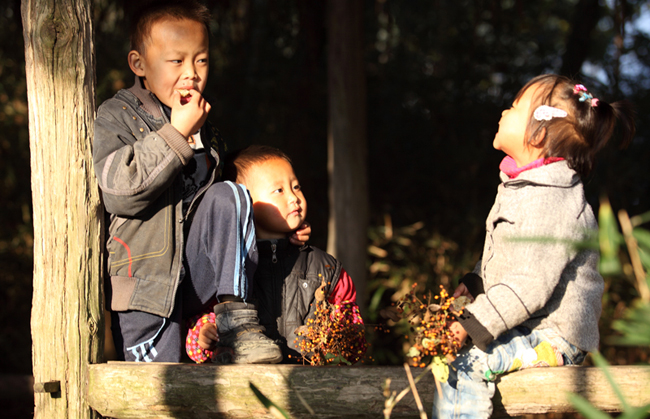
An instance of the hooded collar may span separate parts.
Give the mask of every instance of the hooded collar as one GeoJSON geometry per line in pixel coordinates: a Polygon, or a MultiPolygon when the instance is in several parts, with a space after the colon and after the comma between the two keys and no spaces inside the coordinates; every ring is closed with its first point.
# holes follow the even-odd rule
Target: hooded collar
{"type": "Polygon", "coordinates": [[[135,76],[135,84],[131,88],[127,89],[136,96],[140,102],[140,105],[144,110],[155,118],[160,118],[163,116],[162,109],[162,104],[159,100],[151,91],[147,90],[144,86],[143,80],[139,76],[135,76]]]}
{"type": "Polygon", "coordinates": [[[544,163],[541,158],[542,164],[538,163],[533,167],[527,167],[533,165],[528,165],[521,168],[516,177],[512,177],[507,173],[501,170],[500,177],[504,185],[509,186],[514,186],[522,184],[535,184],[544,186],[567,187],[571,187],[580,182],[580,177],[574,170],[569,167],[566,160],[556,160],[552,162],[544,163]]]}

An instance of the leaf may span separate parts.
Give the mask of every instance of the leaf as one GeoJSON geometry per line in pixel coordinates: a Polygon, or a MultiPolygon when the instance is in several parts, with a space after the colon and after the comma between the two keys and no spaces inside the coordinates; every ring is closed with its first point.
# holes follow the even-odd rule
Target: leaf
{"type": "Polygon", "coordinates": [[[434,356],[432,360],[431,367],[432,372],[436,379],[440,382],[447,382],[449,375],[449,367],[447,363],[446,359],[441,356],[434,356]]]}
{"type": "Polygon", "coordinates": [[[634,228],[632,233],[637,242],[640,247],[650,252],[650,231],[640,228],[634,228]]]}
{"type": "Polygon", "coordinates": [[[299,335],[297,336],[305,335],[308,331],[309,326],[305,325],[301,325],[294,330],[294,334],[299,335]]]}
{"type": "Polygon", "coordinates": [[[646,223],[650,221],[650,212],[646,212],[646,213],[641,214],[631,217],[631,219],[630,220],[633,226],[638,226],[646,223]]]}
{"type": "Polygon", "coordinates": [[[624,411],[628,411],[629,406],[624,397],[620,389],[609,372],[608,367],[609,365],[605,359],[598,351],[592,352],[592,357],[596,366],[600,368],[607,379],[615,394],[616,394],[620,401],[624,411]]]}
{"type": "Polygon", "coordinates": [[[327,353],[326,355],[325,353],[325,357],[328,362],[329,363],[338,365],[342,363],[349,365],[352,365],[347,359],[340,355],[335,355],[331,353],[327,353]]]}
{"type": "Polygon", "coordinates": [[[621,272],[621,265],[618,256],[619,248],[622,241],[622,237],[618,229],[618,225],[614,214],[608,201],[604,200],[601,203],[599,213],[599,233],[598,233],[601,256],[600,267],[601,274],[606,275],[613,275],[621,272]]]}
{"type": "Polygon", "coordinates": [[[409,350],[406,355],[407,357],[412,358],[419,356],[421,352],[414,346],[410,346],[409,350]]]}
{"type": "Polygon", "coordinates": [[[646,250],[642,248],[639,248],[638,251],[639,256],[642,264],[646,271],[650,271],[650,250],[646,250]]]}
{"type": "Polygon", "coordinates": [[[650,414],[650,404],[646,404],[648,405],[638,407],[634,407],[629,410],[624,412],[623,414],[618,417],[618,419],[642,419],[648,417],[650,414]]]}
{"type": "Polygon", "coordinates": [[[249,381],[249,386],[258,400],[262,403],[272,416],[281,419],[290,419],[290,416],[284,410],[261,393],[253,383],[249,381]]]}
{"type": "Polygon", "coordinates": [[[611,416],[601,411],[592,405],[591,403],[581,396],[576,394],[569,394],[568,398],[571,404],[584,416],[589,419],[611,419],[611,416]]]}
{"type": "Polygon", "coordinates": [[[455,298],[452,304],[455,311],[459,311],[463,309],[466,306],[471,303],[471,301],[469,297],[465,296],[460,296],[456,298],[455,298]]]}
{"type": "Polygon", "coordinates": [[[321,279],[321,284],[314,294],[316,302],[319,303],[324,301],[325,299],[325,294],[324,290],[327,284],[326,283],[324,279],[321,279]]]}
{"type": "Polygon", "coordinates": [[[627,310],[623,319],[617,320],[612,323],[612,328],[623,334],[623,336],[613,337],[608,340],[614,344],[634,346],[650,346],[650,304],[638,302],[635,306],[627,310]]]}

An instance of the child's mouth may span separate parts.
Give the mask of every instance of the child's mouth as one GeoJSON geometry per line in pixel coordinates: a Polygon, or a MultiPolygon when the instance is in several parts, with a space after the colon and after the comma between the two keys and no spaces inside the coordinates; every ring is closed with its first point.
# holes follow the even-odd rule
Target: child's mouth
{"type": "Polygon", "coordinates": [[[190,102],[191,98],[192,97],[189,89],[177,89],[181,97],[180,102],[183,105],[190,102]]]}

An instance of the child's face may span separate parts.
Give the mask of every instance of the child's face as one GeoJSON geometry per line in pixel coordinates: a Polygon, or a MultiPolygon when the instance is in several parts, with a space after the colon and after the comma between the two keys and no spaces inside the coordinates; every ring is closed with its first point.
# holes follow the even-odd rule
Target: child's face
{"type": "Polygon", "coordinates": [[[523,166],[539,158],[542,151],[526,144],[526,134],[527,128],[532,112],[533,101],[538,89],[536,84],[528,88],[520,98],[513,103],[512,107],[503,111],[499,124],[499,129],[494,139],[493,144],[494,148],[502,151],[513,158],[516,162],[518,167],[523,166]]]}
{"type": "Polygon", "coordinates": [[[250,192],[253,203],[257,239],[277,239],[284,238],[303,224],[306,217],[307,205],[297,178],[290,163],[281,158],[273,158],[257,164],[249,168],[245,178],[246,187],[250,192]]]}
{"type": "Polygon", "coordinates": [[[157,96],[160,101],[167,106],[172,107],[172,96],[175,90],[192,89],[202,93],[206,85],[208,73],[208,57],[209,45],[207,31],[203,24],[196,21],[185,19],[178,20],[172,19],[165,19],[152,24],[150,38],[146,43],[144,55],[134,50],[129,53],[129,64],[135,74],[143,78],[145,87],[157,96]]]}

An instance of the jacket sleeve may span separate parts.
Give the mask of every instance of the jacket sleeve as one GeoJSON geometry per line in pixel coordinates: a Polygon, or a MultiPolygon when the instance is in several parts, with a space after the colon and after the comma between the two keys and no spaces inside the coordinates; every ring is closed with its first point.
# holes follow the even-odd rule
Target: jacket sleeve
{"type": "Polygon", "coordinates": [[[338,304],[344,301],[348,301],[356,304],[356,289],[352,280],[348,273],[342,268],[340,273],[339,278],[334,288],[330,294],[328,298],[329,303],[338,304]]]}
{"type": "Polygon", "coordinates": [[[194,152],[185,139],[172,125],[166,123],[160,130],[150,132],[148,127],[130,107],[118,99],[110,99],[99,108],[95,126],[95,133],[93,153],[96,174],[102,193],[104,204],[109,213],[127,217],[139,215],[166,190],[170,187],[182,168],[193,156],[194,152]]]}
{"type": "Polygon", "coordinates": [[[571,263],[577,255],[574,243],[584,238],[585,231],[575,222],[579,209],[571,208],[571,204],[556,196],[550,196],[557,199],[554,203],[544,199],[531,199],[521,203],[522,207],[510,214],[506,211],[495,220],[491,243],[487,244],[482,261],[482,275],[485,287],[483,294],[477,295],[474,301],[465,308],[494,338],[533,317],[545,317],[549,314],[547,304],[555,292],[563,292],[557,287],[563,275],[577,275],[571,263]],[[512,214],[526,214],[522,216],[512,216],[512,214]]]}
{"type": "Polygon", "coordinates": [[[340,322],[354,328],[357,337],[350,342],[349,353],[347,360],[353,364],[359,361],[365,355],[368,345],[365,336],[365,328],[356,300],[356,289],[352,280],[345,270],[342,269],[335,287],[329,295],[328,300],[334,307],[333,313],[336,319],[340,322]]]}
{"type": "Polygon", "coordinates": [[[200,331],[205,324],[210,323],[215,324],[215,314],[212,312],[201,315],[199,315],[190,320],[188,327],[188,331],[186,339],[186,351],[190,359],[191,359],[197,363],[204,363],[211,360],[213,355],[213,351],[203,349],[198,343],[200,331]]]}

